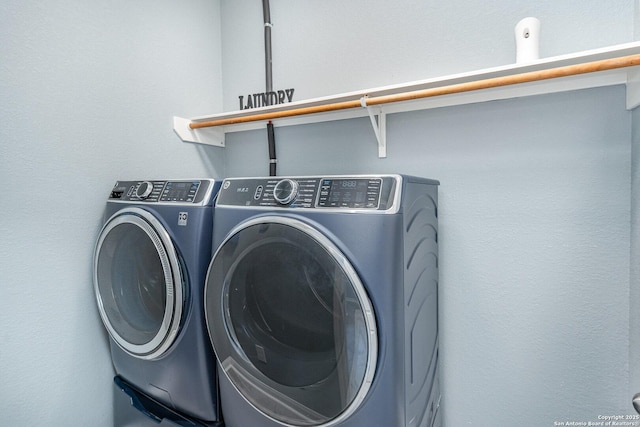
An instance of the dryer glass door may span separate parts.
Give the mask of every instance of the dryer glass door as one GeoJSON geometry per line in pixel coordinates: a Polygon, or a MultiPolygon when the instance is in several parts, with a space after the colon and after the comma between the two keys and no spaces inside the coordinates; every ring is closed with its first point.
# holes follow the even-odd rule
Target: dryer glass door
{"type": "Polygon", "coordinates": [[[183,284],[179,261],[168,234],[157,219],[146,211],[136,208],[130,208],[119,212],[109,219],[100,234],[96,247],[94,261],[94,284],[100,315],[111,337],[122,349],[139,358],[151,359],[163,354],[173,341],[179,328],[182,310],[183,284]]]}
{"type": "Polygon", "coordinates": [[[213,344],[223,371],[239,392],[256,408],[267,416],[287,425],[304,426],[332,425],[347,417],[357,409],[370,387],[377,359],[377,334],[371,303],[357,274],[346,258],[330,240],[317,230],[300,221],[283,217],[262,217],[242,225],[233,231],[217,251],[210,266],[205,294],[207,320],[213,344]]]}

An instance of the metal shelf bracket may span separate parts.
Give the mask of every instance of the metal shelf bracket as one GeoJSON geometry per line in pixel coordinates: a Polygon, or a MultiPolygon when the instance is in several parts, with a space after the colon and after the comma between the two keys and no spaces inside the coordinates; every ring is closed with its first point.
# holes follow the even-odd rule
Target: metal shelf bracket
{"type": "Polygon", "coordinates": [[[378,158],[387,158],[386,132],[386,114],[381,107],[375,108],[367,106],[367,97],[363,96],[360,100],[362,107],[367,109],[368,114],[378,143],[378,158]],[[374,118],[377,114],[378,119],[374,118]]]}
{"type": "Polygon", "coordinates": [[[629,69],[627,73],[626,94],[626,106],[628,110],[632,110],[639,106],[640,106],[640,70],[636,69],[629,69]]]}

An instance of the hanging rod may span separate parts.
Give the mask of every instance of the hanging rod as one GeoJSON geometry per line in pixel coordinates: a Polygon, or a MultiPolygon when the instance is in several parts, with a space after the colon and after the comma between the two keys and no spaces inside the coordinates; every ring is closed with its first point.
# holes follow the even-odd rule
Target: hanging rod
{"type": "Polygon", "coordinates": [[[189,123],[189,129],[196,129],[268,120],[349,109],[376,106],[392,103],[411,101],[426,98],[481,90],[552,79],[636,66],[640,65],[640,54],[625,56],[553,68],[479,80],[387,95],[372,97],[365,96],[358,99],[320,105],[271,112],[267,112],[244,116],[189,123]]]}

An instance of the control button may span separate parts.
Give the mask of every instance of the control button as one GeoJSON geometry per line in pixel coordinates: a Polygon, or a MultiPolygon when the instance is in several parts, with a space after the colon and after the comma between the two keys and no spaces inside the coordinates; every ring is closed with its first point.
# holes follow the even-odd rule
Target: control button
{"type": "Polygon", "coordinates": [[[276,184],[273,191],[274,198],[278,203],[282,205],[286,205],[292,202],[295,198],[297,194],[298,190],[298,184],[296,181],[289,179],[283,179],[276,184]]]}
{"type": "Polygon", "coordinates": [[[263,187],[264,186],[260,185],[256,188],[253,198],[254,197],[255,200],[259,200],[261,198],[263,191],[263,187]]]}
{"type": "Polygon", "coordinates": [[[145,199],[152,193],[153,189],[153,185],[151,182],[145,181],[141,183],[140,183],[135,192],[135,196],[139,198],[140,199],[145,199]]]}

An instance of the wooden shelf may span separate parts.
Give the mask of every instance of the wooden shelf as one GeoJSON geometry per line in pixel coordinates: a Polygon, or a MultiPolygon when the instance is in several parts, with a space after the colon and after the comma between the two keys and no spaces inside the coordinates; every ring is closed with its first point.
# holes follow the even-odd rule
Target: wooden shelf
{"type": "Polygon", "coordinates": [[[380,157],[386,157],[386,138],[385,131],[386,115],[389,114],[528,96],[623,84],[627,89],[627,108],[632,109],[640,105],[640,41],[606,48],[542,59],[527,64],[515,64],[395,85],[364,90],[267,107],[189,118],[174,117],[174,129],[182,141],[223,146],[225,133],[264,128],[270,119],[276,127],[338,120],[369,116],[374,128],[372,135],[377,139],[380,157]]]}

